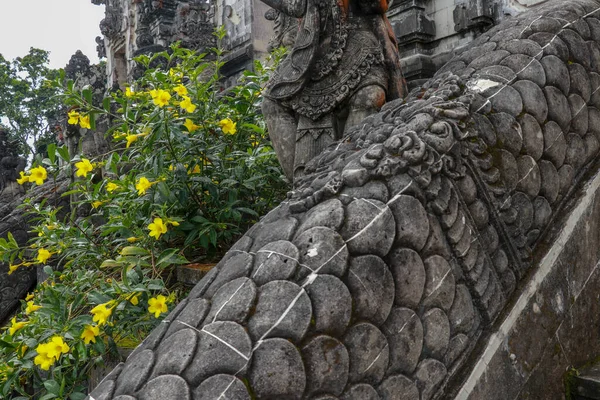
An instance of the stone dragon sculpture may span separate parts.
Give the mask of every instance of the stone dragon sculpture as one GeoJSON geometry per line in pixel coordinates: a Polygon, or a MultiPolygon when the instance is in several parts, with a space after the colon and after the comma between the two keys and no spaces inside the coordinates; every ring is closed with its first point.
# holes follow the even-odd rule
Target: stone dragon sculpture
{"type": "Polygon", "coordinates": [[[532,254],[544,232],[600,149],[600,0],[553,1],[491,29],[458,54],[425,85],[412,91],[407,99],[390,102],[307,165],[306,175],[297,181],[288,199],[257,223],[127,359],[106,377],[88,398],[121,400],[176,399],[180,400],[313,399],[317,400],[434,399],[450,397],[469,367],[467,359],[477,353],[477,343],[493,330],[495,321],[533,265],[532,254]]]}

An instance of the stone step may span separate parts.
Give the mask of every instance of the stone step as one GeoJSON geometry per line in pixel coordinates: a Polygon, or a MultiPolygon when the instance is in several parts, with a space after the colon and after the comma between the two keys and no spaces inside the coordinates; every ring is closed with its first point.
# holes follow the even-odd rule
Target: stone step
{"type": "Polygon", "coordinates": [[[571,378],[571,394],[573,400],[600,400],[600,363],[595,363],[580,370],[578,375],[573,375],[571,378]]]}

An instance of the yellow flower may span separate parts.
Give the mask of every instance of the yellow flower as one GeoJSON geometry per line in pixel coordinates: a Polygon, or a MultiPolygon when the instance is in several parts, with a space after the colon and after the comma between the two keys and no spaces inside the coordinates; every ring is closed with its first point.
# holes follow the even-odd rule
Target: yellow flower
{"type": "Polygon", "coordinates": [[[130,237],[125,240],[130,243],[134,243],[140,240],[140,238],[134,237],[130,237]]]}
{"type": "Polygon", "coordinates": [[[47,356],[50,358],[58,359],[63,353],[67,353],[71,348],[64,342],[62,337],[58,336],[54,336],[47,344],[47,347],[45,348],[47,356]]]}
{"type": "Polygon", "coordinates": [[[106,186],[106,191],[110,193],[111,193],[118,189],[119,187],[119,185],[118,185],[113,182],[108,182],[106,186]]]}
{"type": "Polygon", "coordinates": [[[69,118],[68,120],[68,124],[75,125],[78,123],[80,116],[80,114],[76,111],[71,111],[67,113],[69,118]]]}
{"type": "Polygon", "coordinates": [[[184,124],[183,125],[187,128],[188,132],[193,132],[200,128],[201,127],[197,125],[190,119],[186,119],[184,124]]]}
{"type": "Polygon", "coordinates": [[[150,182],[147,178],[143,177],[139,178],[135,186],[139,196],[145,195],[147,190],[153,185],[157,183],[158,182],[150,182]]]}
{"type": "Polygon", "coordinates": [[[96,343],[96,336],[98,336],[100,332],[99,331],[99,326],[96,326],[86,325],[80,336],[81,339],[83,339],[85,344],[94,343],[96,343]]]}
{"type": "Polygon", "coordinates": [[[133,305],[138,305],[139,303],[139,293],[134,293],[128,298],[129,302],[133,305]]]}
{"type": "Polygon", "coordinates": [[[151,90],[149,92],[152,98],[155,99],[158,95],[159,91],[155,89],[151,90]]]}
{"type": "Polygon", "coordinates": [[[131,97],[135,94],[134,93],[129,86],[127,88],[126,86],[125,95],[127,97],[131,97]]]}
{"type": "Polygon", "coordinates": [[[12,318],[11,322],[11,326],[9,329],[9,334],[12,336],[19,330],[28,324],[26,321],[16,322],[16,316],[12,318]]]}
{"type": "Polygon", "coordinates": [[[96,306],[90,311],[93,315],[93,321],[97,323],[99,325],[101,325],[105,323],[112,313],[112,307],[110,308],[107,306],[111,303],[109,301],[108,303],[104,303],[96,306]]]}
{"type": "Polygon", "coordinates": [[[20,171],[20,178],[19,178],[16,180],[18,184],[22,185],[25,183],[29,182],[29,176],[25,175],[24,171],[20,171]]]}
{"type": "Polygon", "coordinates": [[[76,174],[74,174],[78,177],[87,177],[87,174],[93,171],[93,166],[91,162],[87,159],[83,158],[80,162],[75,163],[75,167],[77,168],[76,174]]]}
{"type": "Polygon", "coordinates": [[[95,209],[101,206],[104,203],[101,201],[95,201],[91,203],[92,208],[95,209]]]}
{"type": "Polygon", "coordinates": [[[23,358],[25,354],[29,347],[23,344],[18,348],[18,353],[19,357],[23,358]]]}
{"type": "Polygon", "coordinates": [[[166,233],[167,231],[167,227],[165,223],[164,225],[162,218],[155,218],[152,223],[151,222],[148,226],[149,231],[150,229],[149,237],[155,237],[157,241],[158,240],[162,234],[166,233]]]}
{"type": "Polygon", "coordinates": [[[90,120],[89,114],[84,116],[80,116],[79,121],[80,127],[83,128],[87,129],[91,129],[90,120]]]}
{"type": "Polygon", "coordinates": [[[23,264],[19,264],[13,265],[14,264],[9,264],[9,270],[8,275],[10,275],[18,269],[23,264]]]}
{"type": "Polygon", "coordinates": [[[34,297],[34,293],[30,293],[25,297],[25,301],[29,301],[33,299],[34,297]]]}
{"type": "Polygon", "coordinates": [[[230,118],[225,118],[227,119],[222,119],[218,124],[221,128],[224,134],[230,134],[232,135],[236,133],[236,123],[231,120],[230,118]]]}
{"type": "Polygon", "coordinates": [[[126,147],[127,148],[129,148],[131,144],[137,140],[138,139],[138,135],[134,134],[129,134],[125,137],[127,142],[126,147]]]}
{"type": "Polygon", "coordinates": [[[41,248],[42,249],[38,249],[37,259],[38,263],[43,264],[51,257],[52,253],[45,249],[41,248]]]}
{"type": "Polygon", "coordinates": [[[45,179],[46,181],[47,177],[47,172],[45,168],[41,166],[31,169],[30,172],[29,181],[32,182],[36,183],[38,185],[42,185],[45,179]]]}
{"type": "Polygon", "coordinates": [[[149,312],[154,314],[155,318],[159,317],[161,313],[165,313],[169,310],[166,304],[166,297],[162,295],[159,295],[155,298],[150,298],[148,301],[149,306],[148,309],[149,312]]]}
{"type": "Polygon", "coordinates": [[[179,85],[173,89],[174,91],[174,92],[183,97],[184,95],[185,97],[188,93],[188,92],[186,87],[182,85],[179,85]]]}
{"type": "Polygon", "coordinates": [[[119,132],[118,131],[113,134],[113,138],[116,140],[119,140],[126,137],[126,135],[125,133],[119,132]]]}
{"type": "Polygon", "coordinates": [[[28,314],[29,314],[36,311],[42,307],[38,305],[35,305],[33,301],[28,301],[25,313],[28,314]]]}
{"type": "Polygon", "coordinates": [[[187,172],[190,174],[197,174],[201,173],[201,170],[199,165],[195,165],[195,167],[191,170],[187,172]]]}
{"type": "Polygon", "coordinates": [[[155,94],[156,94],[155,98],[153,95],[153,100],[154,104],[160,107],[162,107],[168,104],[171,97],[171,96],[167,91],[159,89],[155,94]]]}
{"type": "Polygon", "coordinates": [[[48,354],[48,344],[39,344],[36,349],[36,351],[38,354],[34,359],[34,364],[39,365],[41,369],[45,370],[49,370],[50,366],[52,366],[55,360],[54,357],[50,357],[48,354]]]}
{"type": "Polygon", "coordinates": [[[186,96],[183,96],[184,100],[180,102],[180,107],[185,110],[189,113],[193,113],[195,111],[196,107],[197,106],[192,103],[190,98],[186,96]]]}

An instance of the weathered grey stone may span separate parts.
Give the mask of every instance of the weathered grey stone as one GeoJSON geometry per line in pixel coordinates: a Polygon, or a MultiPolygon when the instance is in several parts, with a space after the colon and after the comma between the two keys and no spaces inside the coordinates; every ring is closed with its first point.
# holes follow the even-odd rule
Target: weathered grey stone
{"type": "Polygon", "coordinates": [[[426,312],[422,317],[423,331],[423,352],[425,355],[433,357],[441,360],[447,349],[450,337],[450,324],[446,315],[440,308],[433,308],[426,312]]]}
{"type": "Polygon", "coordinates": [[[574,133],[569,133],[566,138],[567,142],[567,149],[565,159],[565,163],[573,166],[575,170],[578,170],[584,165],[586,152],[585,144],[582,138],[578,135],[574,133]]]}
{"type": "Polygon", "coordinates": [[[552,161],[557,169],[563,165],[566,154],[567,144],[562,130],[558,124],[554,121],[550,121],[544,125],[544,155],[548,160],[552,161]]]}
{"type": "Polygon", "coordinates": [[[290,242],[286,241],[277,241],[265,245],[261,249],[256,252],[254,260],[254,267],[250,276],[258,286],[274,280],[283,280],[290,279],[296,271],[299,261],[300,253],[296,246],[290,242]]]}
{"type": "Polygon", "coordinates": [[[389,347],[386,338],[377,327],[369,323],[362,322],[350,327],[344,336],[343,341],[349,353],[350,363],[349,382],[353,383],[362,382],[372,384],[378,384],[383,378],[388,366],[389,356],[389,347]]]}
{"type": "Polygon", "coordinates": [[[310,340],[302,349],[302,354],[305,365],[306,377],[306,394],[309,395],[321,393],[329,393],[337,396],[341,394],[345,387],[348,380],[349,366],[349,359],[348,352],[342,343],[330,336],[320,335],[310,340]]]}
{"type": "Polygon", "coordinates": [[[346,271],[349,254],[347,246],[341,235],[331,229],[324,227],[314,227],[300,234],[293,242],[299,250],[300,254],[300,267],[297,273],[297,279],[302,279],[311,273],[328,274],[334,275],[339,277],[343,276],[346,271]]]}
{"type": "Polygon", "coordinates": [[[340,200],[336,199],[331,199],[317,205],[308,211],[298,229],[296,234],[301,233],[311,228],[318,226],[324,226],[332,229],[338,231],[341,227],[344,221],[344,208],[340,200]]]}
{"type": "Polygon", "coordinates": [[[535,118],[528,114],[524,114],[519,120],[523,137],[523,147],[526,153],[535,160],[539,160],[542,156],[544,148],[544,137],[541,126],[535,118]]]}
{"type": "Polygon", "coordinates": [[[523,192],[532,197],[537,196],[540,190],[541,182],[541,177],[540,170],[537,163],[532,157],[526,155],[518,158],[517,162],[519,174],[519,179],[516,186],[516,189],[523,192]]]}
{"type": "Polygon", "coordinates": [[[280,240],[285,240],[289,241],[293,236],[299,223],[295,218],[287,217],[273,222],[260,224],[258,228],[254,231],[256,232],[253,240],[253,244],[251,248],[252,251],[256,251],[268,243],[274,242],[280,240]]]}
{"type": "Polygon", "coordinates": [[[591,64],[587,46],[584,41],[579,34],[572,30],[568,29],[564,29],[558,33],[559,38],[562,39],[568,48],[572,60],[583,65],[584,68],[589,69],[591,64]]]}
{"type": "Polygon", "coordinates": [[[415,383],[404,375],[394,375],[385,379],[378,387],[378,392],[382,400],[412,400],[419,399],[420,396],[419,391],[415,383]]]}
{"type": "Polygon", "coordinates": [[[346,283],[352,295],[354,302],[354,317],[367,319],[380,326],[387,318],[392,307],[394,300],[395,290],[393,277],[388,267],[382,259],[376,256],[370,255],[351,258],[348,275],[346,279],[346,283]]]}
{"type": "Polygon", "coordinates": [[[341,400],[381,400],[377,392],[371,385],[363,383],[352,385],[345,390],[341,397],[341,400]]]}
{"type": "Polygon", "coordinates": [[[565,96],[570,95],[570,76],[569,71],[565,63],[558,57],[554,55],[549,55],[542,58],[541,63],[545,72],[548,85],[551,85],[559,88],[565,96]]]}
{"type": "Polygon", "coordinates": [[[500,112],[489,116],[490,121],[493,125],[496,131],[498,141],[501,142],[505,149],[514,155],[518,155],[522,149],[523,141],[523,137],[520,126],[514,117],[504,112],[500,112]]]}
{"type": "Polygon", "coordinates": [[[539,196],[533,201],[534,213],[534,223],[533,225],[535,228],[542,229],[546,226],[550,219],[552,215],[552,209],[549,203],[545,198],[539,196]]]}
{"type": "Polygon", "coordinates": [[[213,400],[221,398],[221,399],[234,400],[250,400],[251,398],[243,382],[233,375],[219,374],[210,377],[201,383],[192,393],[194,400],[213,400]]]}
{"type": "Polygon", "coordinates": [[[418,366],[414,376],[417,382],[417,386],[420,391],[422,400],[428,400],[432,398],[440,384],[442,383],[447,373],[446,367],[439,361],[432,359],[426,359],[421,361],[418,366]]]}
{"type": "Polygon", "coordinates": [[[351,254],[374,254],[383,257],[389,252],[393,243],[396,230],[394,218],[390,209],[387,205],[376,200],[362,199],[357,199],[348,205],[346,211],[346,218],[343,226],[340,232],[346,243],[351,254]]]}
{"type": "Polygon", "coordinates": [[[487,145],[491,147],[496,145],[497,139],[496,133],[494,127],[488,118],[484,115],[476,113],[473,116],[473,120],[475,124],[477,131],[481,133],[480,136],[484,141],[487,145]]]}
{"type": "Polygon", "coordinates": [[[490,89],[484,93],[484,96],[489,98],[492,104],[492,110],[495,112],[504,112],[516,117],[523,112],[523,102],[519,92],[511,86],[499,86],[499,87],[490,89]]]}
{"type": "Polygon", "coordinates": [[[347,205],[351,202],[359,198],[372,199],[385,203],[389,200],[388,190],[384,183],[380,181],[368,181],[365,185],[358,187],[346,187],[340,192],[339,199],[343,204],[347,205]]]}
{"type": "Polygon", "coordinates": [[[224,284],[241,277],[248,277],[253,266],[253,257],[251,254],[243,252],[239,252],[228,259],[219,271],[217,275],[206,291],[204,297],[211,298],[224,284]]]}
{"type": "MultiPolygon", "coordinates": [[[[552,33],[544,32],[537,32],[527,38],[540,44],[544,49],[544,56],[555,56],[561,60],[569,58],[569,51],[565,43],[559,38],[552,33]]],[[[548,81],[547,79],[547,84],[552,84],[548,81]]],[[[548,80],[548,73],[547,78],[548,80]]]]}
{"type": "Polygon", "coordinates": [[[133,396],[147,380],[153,367],[155,359],[154,353],[150,350],[145,350],[129,357],[124,366],[122,371],[116,381],[116,388],[114,392],[114,396],[128,394],[133,396]]]}
{"type": "Polygon", "coordinates": [[[570,63],[568,67],[570,75],[570,93],[579,95],[586,103],[589,102],[592,90],[589,77],[584,67],[577,63],[570,63]]]}
{"type": "Polygon", "coordinates": [[[422,322],[415,312],[406,308],[394,307],[388,318],[382,327],[382,331],[386,336],[389,346],[389,365],[387,368],[389,374],[399,373],[412,374],[417,366],[423,347],[423,341],[424,335],[422,322]]]}
{"type": "Polygon", "coordinates": [[[422,250],[426,242],[429,235],[429,222],[427,212],[420,202],[414,197],[406,195],[400,195],[388,204],[391,210],[395,219],[396,225],[395,246],[409,247],[417,251],[422,250]]]}
{"type": "Polygon", "coordinates": [[[512,191],[516,188],[519,181],[519,170],[518,166],[517,161],[513,155],[509,152],[503,149],[497,150],[494,154],[494,164],[498,167],[503,181],[508,191],[512,191]]]}
{"type": "Polygon", "coordinates": [[[462,334],[458,334],[451,339],[449,343],[448,349],[444,357],[443,361],[447,369],[450,369],[451,367],[463,353],[466,349],[468,347],[469,339],[466,335],[462,334]]]}
{"type": "Polygon", "coordinates": [[[127,395],[119,395],[121,396],[117,396],[111,399],[115,400],[138,400],[135,397],[127,395]]]}
{"type": "Polygon", "coordinates": [[[584,145],[586,154],[585,161],[586,164],[592,161],[598,153],[600,149],[600,141],[594,134],[588,134],[583,137],[584,141],[584,145]]]}
{"type": "Polygon", "coordinates": [[[179,330],[184,329],[189,325],[195,328],[199,328],[210,308],[210,302],[205,299],[200,298],[196,299],[191,299],[188,303],[172,322],[165,336],[168,337],[179,330]]]}
{"type": "Polygon", "coordinates": [[[425,269],[422,261],[418,253],[413,250],[405,248],[396,248],[388,256],[388,262],[394,279],[395,287],[395,298],[394,302],[396,305],[416,309],[419,304],[423,294],[425,282],[425,269]]]}
{"type": "Polygon", "coordinates": [[[455,294],[455,278],[451,268],[446,260],[439,256],[432,256],[424,260],[426,275],[426,281],[424,295],[424,299],[422,304],[424,308],[438,307],[446,311],[448,311],[452,305],[455,294]]]}
{"type": "Polygon", "coordinates": [[[541,186],[539,194],[547,199],[550,203],[554,203],[557,200],[560,188],[560,180],[558,172],[553,163],[545,160],[541,160],[538,165],[540,170],[541,180],[541,186]]]}
{"type": "Polygon", "coordinates": [[[110,379],[104,379],[93,391],[90,395],[97,400],[109,400],[113,398],[113,395],[116,385],[114,381],[110,379]]]}
{"type": "Polygon", "coordinates": [[[470,68],[477,69],[475,70],[481,69],[486,67],[500,64],[502,60],[511,55],[507,50],[498,50],[494,51],[488,52],[473,60],[468,66],[470,68]]]}
{"type": "Polygon", "coordinates": [[[538,84],[527,80],[521,80],[514,83],[512,87],[518,91],[522,99],[524,112],[531,114],[538,122],[542,123],[547,119],[548,113],[548,107],[543,92],[538,84]]]}
{"type": "Polygon", "coordinates": [[[330,275],[318,275],[312,283],[306,286],[306,291],[311,301],[314,323],[312,329],[316,332],[329,334],[339,336],[344,333],[349,324],[352,312],[352,298],[348,289],[344,283],[337,277],[330,275]]]}
{"type": "Polygon", "coordinates": [[[542,64],[536,59],[524,54],[514,54],[507,57],[498,64],[503,65],[512,69],[517,75],[520,80],[529,80],[542,87],[546,85],[546,76],[542,64]]]}
{"type": "MultiPolygon", "coordinates": [[[[426,244],[420,253],[422,257],[426,258],[432,255],[440,255],[448,258],[452,257],[452,251],[451,249],[445,233],[442,229],[441,225],[437,217],[432,214],[428,214],[429,219],[430,233],[426,244]]],[[[459,202],[457,199],[451,201],[459,202]]]]}
{"type": "MultiPolygon", "coordinates": [[[[531,40],[525,39],[515,39],[507,41],[498,43],[498,48],[509,51],[512,54],[522,54],[538,59],[542,58],[543,51],[542,47],[536,42],[531,40]]],[[[530,28],[535,32],[542,31],[546,30],[537,30],[534,28],[540,28],[540,20],[536,20],[532,25],[530,28]],[[536,27],[532,26],[537,23],[536,27]]],[[[557,21],[546,18],[544,20],[551,21],[555,22],[557,21]]]]}
{"type": "Polygon", "coordinates": [[[175,375],[180,375],[189,364],[196,351],[198,340],[198,335],[194,330],[188,328],[180,330],[167,338],[166,338],[160,347],[156,352],[156,360],[152,374],[149,379],[162,375],[172,374],[175,375]]]}
{"type": "Polygon", "coordinates": [[[368,169],[356,164],[358,163],[349,163],[342,172],[342,177],[344,184],[350,187],[359,187],[365,184],[368,180],[370,175],[368,169]]]}
{"type": "Polygon", "coordinates": [[[569,103],[566,96],[557,88],[553,86],[547,86],[543,88],[548,106],[548,118],[551,120],[556,122],[562,129],[566,133],[569,129],[570,123],[572,118],[569,103]]]}
{"type": "Polygon", "coordinates": [[[475,223],[475,227],[479,229],[484,229],[487,225],[489,221],[489,213],[487,207],[484,202],[480,200],[476,200],[476,201],[472,203],[469,207],[469,212],[475,223]]]}
{"type": "Polygon", "coordinates": [[[456,185],[460,192],[463,201],[468,205],[472,204],[477,198],[477,188],[473,179],[470,175],[466,175],[456,181],[456,185]]]}
{"type": "Polygon", "coordinates": [[[219,274],[220,270],[219,266],[215,266],[195,285],[190,292],[188,298],[191,299],[195,299],[200,297],[204,295],[209,287],[219,274]]]}
{"type": "Polygon", "coordinates": [[[561,196],[565,195],[568,191],[575,176],[575,172],[572,166],[568,165],[563,165],[558,171],[559,175],[560,187],[560,194],[561,196]]]}
{"type": "MultiPolygon", "coordinates": [[[[453,334],[460,333],[469,334],[474,325],[475,321],[475,312],[472,299],[468,289],[464,284],[456,285],[456,292],[453,304],[448,314],[449,323],[453,334]]],[[[427,327],[425,327],[426,331],[427,333],[427,327]]]]}
{"type": "Polygon", "coordinates": [[[203,325],[207,325],[218,321],[232,321],[241,324],[245,322],[249,314],[250,310],[254,305],[257,294],[257,289],[255,284],[251,279],[243,277],[231,281],[223,285],[215,294],[212,299],[212,303],[210,311],[205,320],[203,325]]]}
{"type": "Polygon", "coordinates": [[[196,352],[191,362],[182,375],[189,382],[192,387],[199,385],[202,381],[215,374],[236,374],[245,372],[252,354],[252,343],[248,335],[243,327],[235,322],[225,321],[220,321],[204,326],[201,331],[199,344],[196,352]]]}
{"type": "Polygon", "coordinates": [[[137,395],[138,400],[190,400],[191,396],[190,389],[187,382],[184,379],[177,375],[162,375],[151,380],[143,387],[137,395]]]}
{"type": "Polygon", "coordinates": [[[576,94],[571,94],[568,98],[572,116],[571,129],[573,132],[582,137],[588,133],[589,123],[589,119],[587,103],[580,96],[576,94]]]}
{"type": "Polygon", "coordinates": [[[296,342],[301,340],[306,333],[312,317],[312,309],[310,301],[305,289],[289,281],[272,281],[260,287],[255,311],[248,321],[248,331],[254,342],[270,337],[279,337],[288,338],[296,342]]]}
{"type": "Polygon", "coordinates": [[[306,383],[306,378],[305,371],[301,356],[295,346],[285,339],[277,338],[264,340],[253,353],[252,362],[252,367],[249,374],[249,380],[252,387],[257,398],[262,398],[301,399],[305,389],[306,383]]]}

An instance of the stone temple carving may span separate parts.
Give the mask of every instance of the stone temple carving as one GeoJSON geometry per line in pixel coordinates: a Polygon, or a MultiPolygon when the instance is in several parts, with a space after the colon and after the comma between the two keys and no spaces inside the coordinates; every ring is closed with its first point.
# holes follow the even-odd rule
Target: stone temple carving
{"type": "Polygon", "coordinates": [[[532,13],[526,13],[484,33],[423,86],[412,91],[406,99],[393,101],[345,133],[344,137],[308,163],[289,198],[248,231],[152,334],[90,394],[95,399],[316,399],[320,400],[429,399],[451,398],[458,391],[461,378],[470,371],[466,360],[477,353],[477,346],[490,330],[533,264],[531,257],[544,231],[570,196],[570,189],[581,180],[586,166],[599,154],[600,140],[600,2],[595,0],[550,1],[532,13]]]}
{"type": "Polygon", "coordinates": [[[365,117],[379,110],[385,101],[403,97],[406,93],[406,86],[401,72],[395,36],[385,15],[387,1],[339,3],[335,1],[301,2],[262,0],[288,18],[283,17],[277,26],[279,30],[284,29],[290,18],[302,18],[294,46],[270,79],[265,94],[263,109],[271,137],[280,162],[287,177],[292,180],[295,175],[301,174],[307,162],[365,117]]]}

